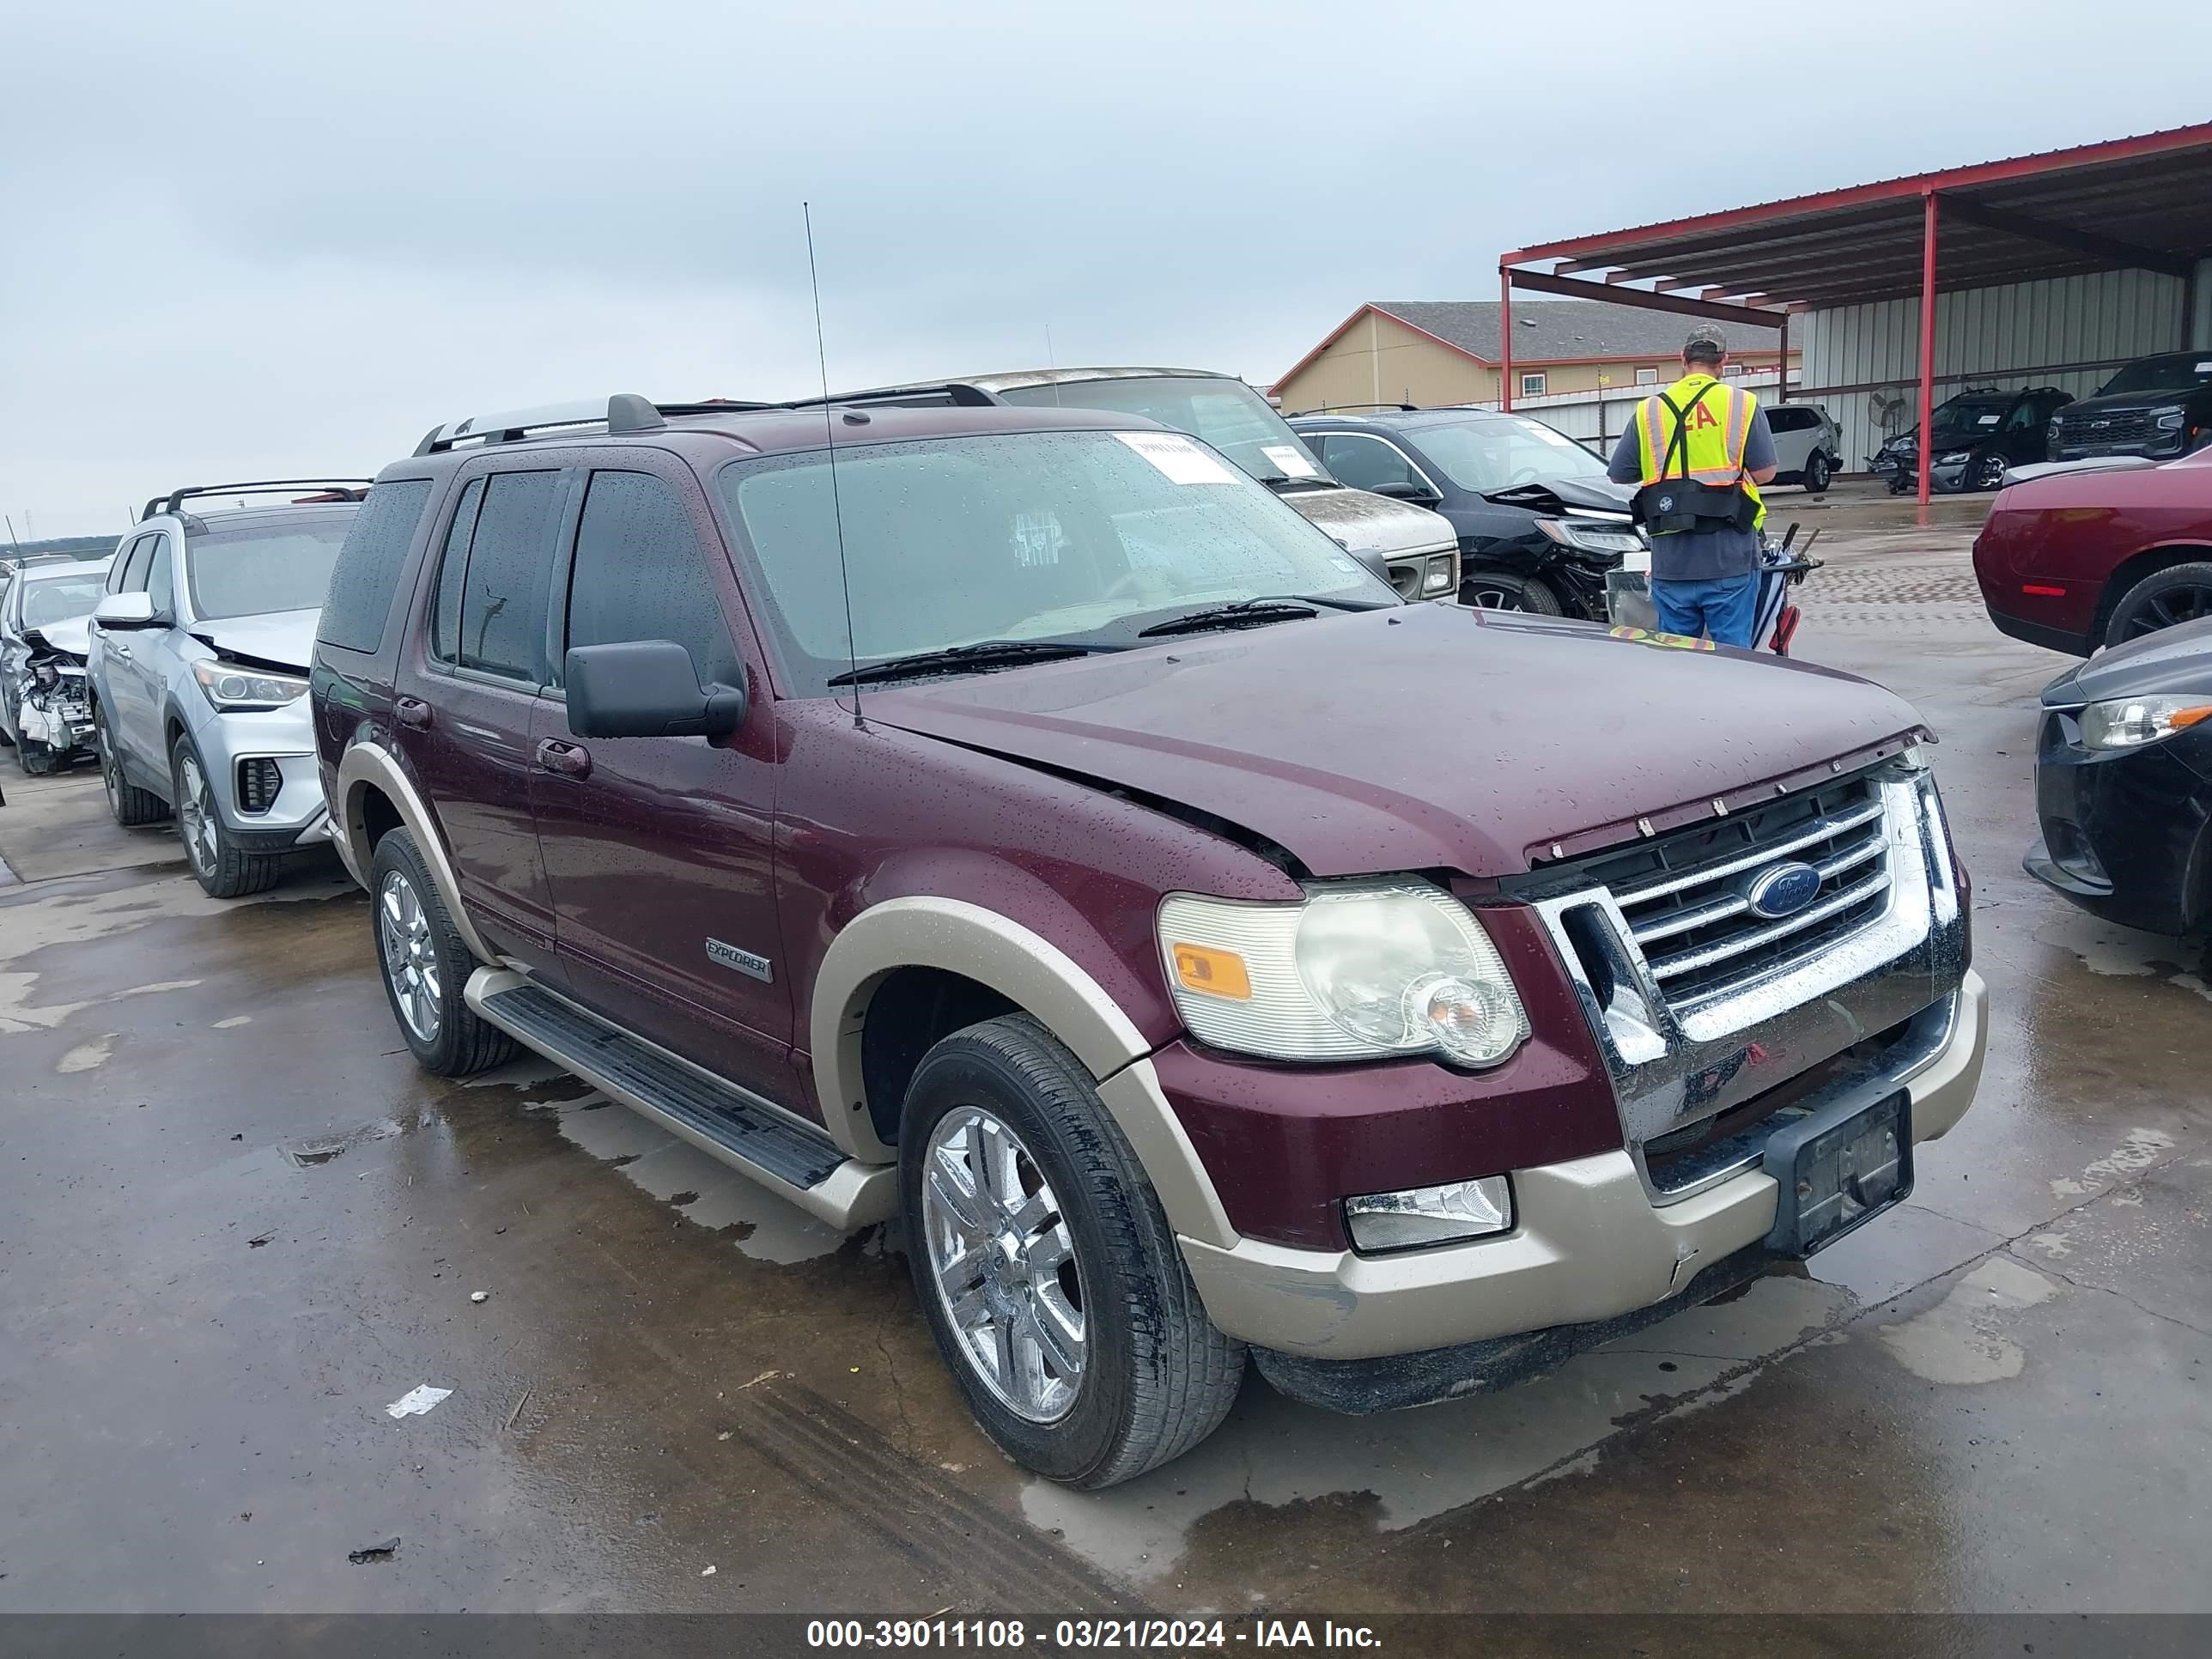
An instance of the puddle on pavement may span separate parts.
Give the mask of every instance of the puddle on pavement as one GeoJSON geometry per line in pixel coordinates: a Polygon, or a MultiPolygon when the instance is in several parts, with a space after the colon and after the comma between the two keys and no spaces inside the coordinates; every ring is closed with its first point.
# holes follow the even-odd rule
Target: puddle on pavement
{"type": "Polygon", "coordinates": [[[2060,1287],[2051,1279],[2005,1255],[1996,1255],[1961,1278],[1941,1303],[1909,1320],[1881,1328],[1881,1340],[1902,1366],[1926,1381],[1947,1386],[1970,1386],[2000,1381],[2018,1376],[2025,1364],[2025,1351],[2009,1334],[2013,1316],[2052,1297],[2060,1287]]]}
{"type": "Polygon", "coordinates": [[[1257,1381],[1249,1382],[1228,1421],[1212,1437],[1170,1467],[1104,1493],[1082,1494],[1035,1479],[1024,1484],[1021,1508],[1033,1526],[1058,1530],[1069,1547],[1108,1572],[1152,1581],[1171,1571],[1195,1522],[1224,1505],[1245,1501],[1277,1508],[1352,1493],[1373,1498],[1379,1530],[1394,1533],[1540,1476],[1559,1480],[1599,1467],[1605,1441],[1629,1420],[1703,1409],[1753,1383],[1757,1373],[1745,1370],[1810,1339],[1820,1340],[1860,1305],[1850,1291],[1812,1279],[1762,1278],[1735,1300],[1686,1310],[1664,1322],[1572,1359],[1554,1375],[1489,1396],[1368,1418],[1346,1418],[1292,1403],[1257,1381]]]}
{"type": "Polygon", "coordinates": [[[719,1231],[728,1229],[738,1249],[752,1259],[788,1265],[832,1255],[846,1243],[846,1235],[796,1208],[713,1158],[595,1090],[574,1097],[526,1101],[524,1109],[555,1113],[562,1137],[585,1152],[616,1167],[624,1177],[671,1207],[671,1217],[719,1231]]]}
{"type": "Polygon", "coordinates": [[[2212,985],[2185,964],[2196,953],[2181,941],[2101,922],[2085,915],[2069,912],[2036,930],[2037,941],[2060,948],[2078,957],[2090,973],[2108,977],[2155,977],[2212,1001],[2212,985]]]}

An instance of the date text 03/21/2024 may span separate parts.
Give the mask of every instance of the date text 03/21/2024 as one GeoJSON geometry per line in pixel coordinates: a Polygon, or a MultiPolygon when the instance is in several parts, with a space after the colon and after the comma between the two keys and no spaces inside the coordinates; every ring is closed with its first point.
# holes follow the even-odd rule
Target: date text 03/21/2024
{"type": "Polygon", "coordinates": [[[1324,1648],[1376,1650],[1382,1643],[1370,1626],[1296,1619],[1257,1619],[1238,1626],[1222,1620],[1058,1620],[1048,1627],[1018,1620],[958,1620],[936,1615],[922,1620],[825,1620],[808,1622],[806,1644],[814,1649],[980,1650],[1009,1652],[1028,1649],[1176,1650],[1229,1648],[1232,1644],[1262,1649],[1324,1648]]]}

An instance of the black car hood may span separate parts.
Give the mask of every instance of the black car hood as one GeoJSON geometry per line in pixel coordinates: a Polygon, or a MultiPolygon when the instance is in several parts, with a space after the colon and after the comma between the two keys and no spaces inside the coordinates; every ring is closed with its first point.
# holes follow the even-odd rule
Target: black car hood
{"type": "Polygon", "coordinates": [[[1581,509],[1611,514],[1627,512],[1637,492],[1635,486],[1619,483],[1604,477],[1581,477],[1571,479],[1542,479],[1485,493],[1484,499],[1492,503],[1553,514],[1581,509]]]}
{"type": "Polygon", "coordinates": [[[2079,400],[2063,406],[2057,413],[2070,425],[2076,417],[2151,412],[2183,407],[2207,390],[2202,386],[2156,391],[2118,393],[2079,400]]]}
{"type": "Polygon", "coordinates": [[[2045,707],[2067,708],[2118,697],[2150,695],[2212,696],[2212,618],[2176,625],[2102,653],[2058,678],[2044,689],[2040,701],[2045,707]]]}

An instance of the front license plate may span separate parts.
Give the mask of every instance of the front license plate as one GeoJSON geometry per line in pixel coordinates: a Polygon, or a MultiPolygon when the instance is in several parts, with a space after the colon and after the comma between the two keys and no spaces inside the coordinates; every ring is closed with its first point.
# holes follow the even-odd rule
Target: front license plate
{"type": "Polygon", "coordinates": [[[1821,1113],[1779,1130],[1769,1141],[1763,1165],[1780,1187],[1770,1249],[1801,1257],[1823,1249],[1909,1194],[1912,1183],[1909,1095],[1901,1091],[1869,1107],[1838,1115],[1821,1113]]]}

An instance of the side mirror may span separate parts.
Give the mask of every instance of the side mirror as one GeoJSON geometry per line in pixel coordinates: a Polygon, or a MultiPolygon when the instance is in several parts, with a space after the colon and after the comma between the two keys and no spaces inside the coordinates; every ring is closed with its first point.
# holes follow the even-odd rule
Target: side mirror
{"type": "Polygon", "coordinates": [[[579,737],[609,738],[666,736],[722,737],[738,730],[746,716],[747,692],[719,684],[702,688],[687,648],[672,641],[656,640],[572,647],[565,656],[565,676],[568,726],[579,737]]]}
{"type": "Polygon", "coordinates": [[[1373,493],[1424,507],[1433,507],[1442,499],[1435,491],[1417,482],[1406,481],[1382,484],[1374,488],[1373,493]]]}
{"type": "Polygon", "coordinates": [[[152,599],[149,593],[141,591],[105,594],[99,601],[93,614],[93,623],[105,629],[129,631],[148,629],[155,625],[157,619],[152,599]]]}

